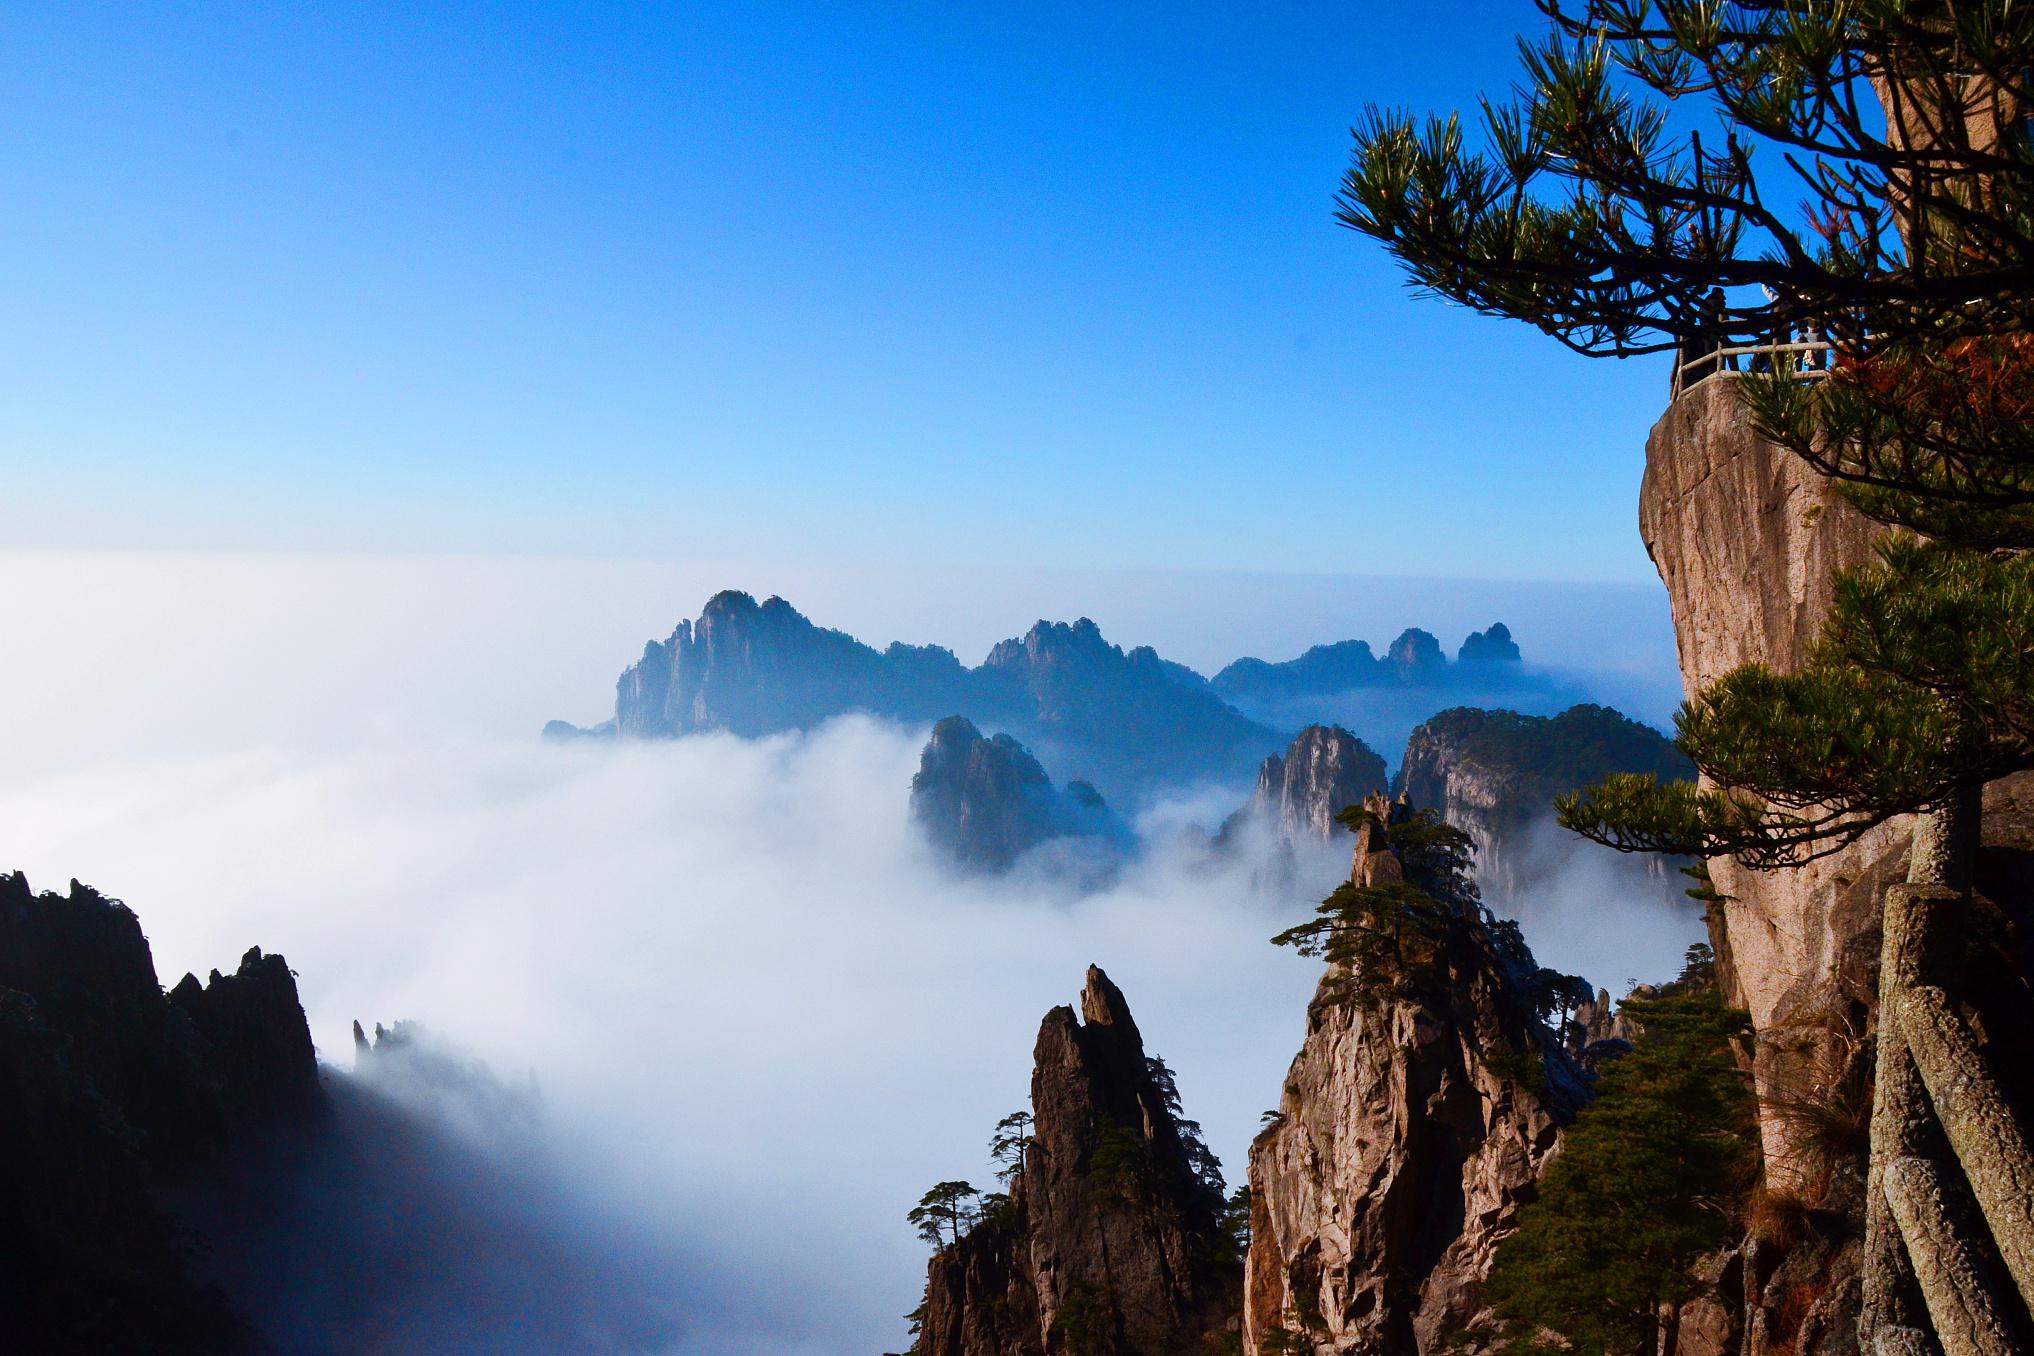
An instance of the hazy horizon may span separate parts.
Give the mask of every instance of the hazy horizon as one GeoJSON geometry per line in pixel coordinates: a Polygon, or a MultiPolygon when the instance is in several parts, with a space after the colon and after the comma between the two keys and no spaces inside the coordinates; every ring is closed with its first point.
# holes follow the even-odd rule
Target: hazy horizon
{"type": "Polygon", "coordinates": [[[1681,696],[1664,589],[1620,585],[1171,571],[1001,570],[963,565],[937,572],[890,566],[549,557],[0,551],[0,628],[32,662],[0,677],[0,732],[14,775],[93,762],[306,745],[330,749],[384,730],[532,738],[552,718],[592,725],[612,714],[613,684],[620,671],[723,587],[785,596],[811,619],[880,647],[892,640],[948,645],[968,664],[1039,619],[1095,618],[1107,639],[1126,648],[1146,644],[1209,675],[1236,657],[1294,658],[1309,646],[1357,637],[1382,650],[1406,626],[1431,630],[1451,654],[1467,633],[1504,620],[1532,668],[1565,677],[1626,713],[1664,728],[1681,696]]]}

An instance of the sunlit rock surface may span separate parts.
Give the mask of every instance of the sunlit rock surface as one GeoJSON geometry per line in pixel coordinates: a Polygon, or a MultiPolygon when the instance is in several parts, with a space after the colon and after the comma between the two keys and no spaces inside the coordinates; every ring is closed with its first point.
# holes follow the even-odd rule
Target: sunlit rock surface
{"type": "Polygon", "coordinates": [[[1342,727],[1317,725],[1304,729],[1283,753],[1270,755],[1260,765],[1255,793],[1222,830],[1227,837],[1241,830],[1240,820],[1253,819],[1270,830],[1281,842],[1327,841],[1344,831],[1335,818],[1344,809],[1361,804],[1365,797],[1386,789],[1390,780],[1383,759],[1353,734],[1342,727]]]}
{"type": "MultiPolygon", "coordinates": [[[[1869,561],[1877,526],[1846,505],[1831,484],[1802,462],[1759,438],[1730,378],[1702,382],[1678,398],[1651,430],[1640,504],[1641,532],[1670,597],[1682,675],[1690,691],[1700,690],[1737,666],[1758,662],[1784,672],[1798,667],[1831,604],[1833,572],[1869,561]]],[[[1901,817],[1840,852],[1797,869],[1752,873],[1723,858],[1709,863],[1719,901],[1711,928],[1726,998],[1748,1010],[1760,1031],[1778,1030],[1821,1009],[1865,1004],[1875,990],[1880,900],[1885,884],[1904,877],[1911,821],[1901,817]]],[[[1982,887],[2008,904],[2025,899],[2026,848],[2034,847],[2034,777],[2020,776],[1987,788],[1982,887]]],[[[1768,1116],[1763,1123],[1769,1170],[1784,1181],[1790,1171],[1784,1124],[1768,1116]]],[[[1762,1091],[1787,1080],[1770,1042],[1760,1042],[1762,1091]]]]}
{"type": "MultiPolygon", "coordinates": [[[[1477,879],[1491,903],[1503,905],[1548,884],[1572,852],[1589,846],[1554,830],[1554,799],[1618,772],[1653,774],[1667,780],[1694,776],[1694,768],[1664,735],[1609,708],[1582,704],[1551,718],[1461,707],[1440,713],[1416,728],[1407,745],[1396,783],[1416,804],[1433,808],[1447,822],[1468,833],[1475,846],[1477,879]]],[[[1634,892],[1679,902],[1684,880],[1665,871],[1659,859],[1621,856],[1607,849],[1592,849],[1612,868],[1657,882],[1649,888],[1633,880],[1634,892]]]]}
{"type": "MultiPolygon", "coordinates": [[[[1245,1305],[1247,1351],[1436,1353],[1481,1310],[1480,1289],[1500,1240],[1559,1141],[1560,1127],[1584,1096],[1581,1073],[1527,1001],[1515,963],[1501,955],[1482,919],[1465,916],[1445,934],[1434,979],[1407,989],[1352,995],[1341,972],[1328,973],[1307,1012],[1307,1036],[1284,1081],[1276,1117],[1251,1147],[1250,1174],[1253,1210],[1245,1305]]],[[[1403,881],[1404,867],[1385,840],[1384,823],[1411,811],[1378,795],[1367,804],[1376,818],[1355,836],[1351,880],[1362,887],[1403,881]]]]}

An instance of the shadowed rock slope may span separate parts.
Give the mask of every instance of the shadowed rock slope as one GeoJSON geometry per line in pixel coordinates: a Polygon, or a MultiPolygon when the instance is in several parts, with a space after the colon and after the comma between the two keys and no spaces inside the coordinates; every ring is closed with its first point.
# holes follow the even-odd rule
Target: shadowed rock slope
{"type": "Polygon", "coordinates": [[[0,875],[0,1087],[7,1089],[7,1113],[0,1117],[0,1154],[12,1186],[0,1196],[0,1331],[25,1351],[241,1352],[258,1349],[256,1338],[217,1290],[200,1282],[189,1243],[159,1197],[279,1128],[317,1120],[324,1110],[312,1044],[289,969],[280,957],[249,950],[235,974],[185,979],[166,997],[137,919],[125,906],[73,881],[67,894],[33,892],[22,874],[0,875]]]}
{"type": "MultiPolygon", "coordinates": [[[[1584,1093],[1583,1076],[1542,1018],[1544,978],[1513,929],[1473,905],[1444,914],[1423,939],[1399,953],[1418,960],[1362,981],[1344,966],[1331,967],[1308,1010],[1306,1041],[1288,1073],[1275,1119],[1253,1144],[1250,1165],[1252,1217],[1244,1318],[1247,1350],[1422,1354],[1440,1351],[1483,1308],[1479,1293],[1495,1252],[1584,1093]]],[[[1350,883],[1361,889],[1423,884],[1391,845],[1390,828],[1410,820],[1410,807],[1375,796],[1365,804],[1372,817],[1357,835],[1350,883]]]]}
{"type": "Polygon", "coordinates": [[[1198,1135],[1178,1117],[1149,1060],[1123,995],[1100,969],[1089,967],[1079,1013],[1062,1006],[1047,1013],[1037,1039],[1032,1087],[1033,1126],[1006,1204],[932,1258],[916,1351],[921,1356],[1041,1356],[1105,1351],[1128,1356],[1199,1356],[1235,1313],[1241,1266],[1225,1251],[1219,1223],[1221,1187],[1194,1151],[1198,1135]]]}
{"type": "Polygon", "coordinates": [[[981,871],[1003,871],[1030,849],[1060,837],[1110,839],[1128,833],[1091,784],[1075,780],[1063,790],[1054,788],[1042,765],[1006,733],[986,738],[966,717],[953,716],[938,722],[922,753],[920,768],[910,784],[913,819],[939,849],[962,866],[981,871]]]}

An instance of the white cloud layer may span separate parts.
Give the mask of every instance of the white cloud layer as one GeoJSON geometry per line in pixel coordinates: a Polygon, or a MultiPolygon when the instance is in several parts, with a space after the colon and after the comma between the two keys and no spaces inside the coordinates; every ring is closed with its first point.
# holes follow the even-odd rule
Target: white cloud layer
{"type": "Polygon", "coordinates": [[[98,770],[0,792],[1,853],[48,886],[74,874],[128,900],[142,916],[164,977],[232,962],[249,944],[283,952],[297,971],[321,1051],[346,1063],[351,1019],[415,1018],[508,1076],[532,1069],[587,1190],[627,1202],[755,1299],[755,1349],[862,1353],[896,1347],[922,1275],[922,1251],[901,1216],[927,1184],[945,1177],[986,1178],[983,1145],[996,1119],[1026,1100],[1032,1036],[1045,1009],[1075,996],[1085,964],[1100,962],[1125,989],[1153,1047],[1175,1063],[1188,1105],[1234,1170],[1300,1039],[1315,966],[1265,943],[1291,914],[1253,896],[1246,862],[1219,869],[1164,854],[1127,872],[1104,894],[1072,899],[1021,873],[1008,881],[955,880],[910,832],[904,807],[920,734],[849,718],[811,736],[614,748],[429,743],[323,759],[259,754],[98,770]]]}
{"type": "MultiPolygon", "coordinates": [[[[1217,863],[1179,842],[1180,824],[1213,825],[1240,793],[1214,789],[1154,810],[1141,825],[1152,848],[1098,893],[1084,896],[1022,869],[1005,880],[956,879],[911,832],[905,794],[924,733],[849,717],[812,734],[749,742],[707,736],[667,745],[551,747],[533,738],[543,716],[590,716],[633,647],[705,597],[692,587],[652,620],[640,603],[669,581],[640,571],[626,604],[599,592],[619,567],[569,562],[276,561],[0,558],[0,616],[22,657],[1,680],[0,868],[23,868],[39,888],[76,876],[134,905],[165,979],[233,964],[250,944],[284,953],[297,971],[320,1050],[347,1066],[351,1020],[416,1019],[511,1082],[533,1072],[571,1195],[606,1220],[603,1236],[645,1235],[641,1265],[665,1267],[694,1324],[680,1351],[865,1355],[901,1346],[925,1259],[902,1214],[931,1181],[987,1177],[984,1143],[997,1118],[1026,1100],[1033,1036],[1047,1007],[1073,1000],[1090,961],[1116,979],[1233,1178],[1301,1040],[1318,966],[1266,942],[1307,910],[1256,890],[1249,859],[1217,863]]],[[[1527,923],[1542,960],[1609,984],[1667,974],[1696,930],[1688,918],[1607,908],[1602,885],[1573,877],[1527,923]]],[[[1185,636],[1190,618],[1123,590],[1120,606],[1185,636]]],[[[892,601],[898,635],[951,635],[892,601]]],[[[1332,881],[1340,848],[1307,865],[1310,881],[1332,881]]],[[[971,626],[1002,634],[1029,622],[1024,610],[971,626]]],[[[817,619],[861,628],[817,602],[817,619]]]]}

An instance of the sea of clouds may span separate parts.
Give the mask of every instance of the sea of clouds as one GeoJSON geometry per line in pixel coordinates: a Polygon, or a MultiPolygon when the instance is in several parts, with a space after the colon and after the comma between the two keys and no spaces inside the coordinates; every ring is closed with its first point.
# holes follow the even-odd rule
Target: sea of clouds
{"type": "MultiPolygon", "coordinates": [[[[1261,851],[1215,856],[1188,826],[1213,829],[1246,788],[1195,788],[1140,818],[1141,850],[1099,888],[1085,889],[1032,863],[994,880],[957,876],[913,831],[906,796],[926,731],[849,716],[812,732],[751,741],[709,735],[658,745],[542,745],[533,733],[565,679],[617,670],[627,653],[540,663],[547,633],[583,641],[589,622],[560,616],[586,580],[510,571],[520,595],[467,578],[405,588],[399,565],[377,564],[371,594],[305,591],[314,567],[286,561],[278,577],[212,561],[142,588],[147,562],[117,562],[82,576],[42,561],[38,578],[72,589],[23,619],[34,644],[0,687],[0,731],[36,755],[0,766],[0,869],[24,869],[39,888],[77,877],[129,902],[143,920],[163,978],[233,966],[251,944],[288,956],[343,1110],[384,1098],[427,1124],[438,1148],[402,1153],[364,1201],[346,1201],[343,1172],[299,1203],[297,1239],[354,1254],[358,1290],[387,1289],[378,1350],[499,1352],[855,1353],[902,1349],[926,1254],[902,1215],[934,1180],[987,1180],[990,1128],[1027,1099],[1032,1041],[1045,1010],[1074,1000],[1090,962],[1114,977],[1233,1179],[1299,1045],[1319,965],[1267,943],[1347,868],[1340,845],[1301,857],[1298,888],[1271,891],[1261,851]],[[353,1020],[420,1022],[443,1057],[416,1078],[387,1063],[351,1083],[353,1020]],[[508,648],[480,643],[518,600],[541,616],[508,648]],[[512,710],[512,721],[418,721],[436,710],[512,710]],[[520,682],[544,690],[543,706],[499,696],[520,682]]],[[[1577,870],[1533,905],[1527,935],[1545,962],[1611,986],[1670,975],[1700,926],[1689,911],[1619,907],[1606,883],[1577,870]]],[[[310,1329],[359,1333],[359,1295],[330,1294],[284,1232],[265,1241],[256,1269],[310,1329]]]]}
{"type": "MultiPolygon", "coordinates": [[[[1222,794],[1171,805],[1143,824],[1151,847],[1101,890],[1085,894],[1026,868],[1002,879],[960,878],[936,858],[908,822],[905,793],[924,732],[848,717],[808,735],[612,747],[427,741],[333,757],[245,754],[70,774],[0,793],[10,861],[47,886],[74,874],[126,899],[140,912],[165,979],[231,963],[256,943],[291,959],[323,1057],[350,1066],[352,1021],[415,1020],[510,1083],[532,1078],[563,1190],[621,1228],[648,1236],[684,1317],[674,1350],[869,1352],[900,1347],[925,1257],[901,1215],[933,1180],[987,1177],[984,1144],[998,1116],[1026,1104],[1031,1042],[1045,1009],[1074,999],[1086,964],[1100,963],[1125,990],[1149,1042],[1177,1069],[1184,1099],[1233,1175],[1299,1044],[1317,967],[1266,940],[1307,913],[1303,899],[1264,890],[1262,856],[1214,857],[1174,826],[1209,819],[1222,794]]],[[[1607,982],[1667,974],[1692,932],[1685,917],[1622,910],[1579,885],[1536,908],[1529,938],[1552,965],[1615,957],[1607,982]]],[[[1307,881],[1334,877],[1330,851],[1302,859],[1307,881]]],[[[454,1125],[483,1139],[500,1126],[454,1125]]]]}

